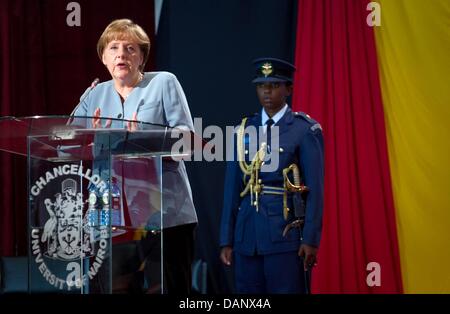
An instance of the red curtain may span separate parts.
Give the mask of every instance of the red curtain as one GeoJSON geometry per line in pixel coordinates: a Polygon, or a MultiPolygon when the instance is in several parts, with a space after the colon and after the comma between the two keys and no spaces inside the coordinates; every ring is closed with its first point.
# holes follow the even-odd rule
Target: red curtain
{"type": "Polygon", "coordinates": [[[368,0],[299,0],[295,60],[296,68],[293,108],[308,113],[322,124],[325,141],[325,200],[323,233],[319,256],[319,263],[313,274],[312,291],[316,293],[402,293],[402,288],[394,207],[391,186],[383,110],[379,83],[375,43],[373,29],[366,24],[368,0]],[[380,264],[381,286],[369,287],[366,282],[367,275],[371,272],[365,269],[370,261],[380,264]]]}
{"type": "MultiPolygon", "coordinates": [[[[2,192],[0,206],[0,256],[7,255],[23,255],[26,251],[26,237],[25,226],[27,217],[26,212],[27,197],[26,196],[26,172],[23,170],[26,166],[26,159],[18,156],[15,156],[5,152],[0,152],[0,175],[2,179],[2,192]]],[[[19,95],[13,98],[14,90],[13,78],[18,74],[12,62],[15,58],[15,52],[12,36],[11,37],[17,16],[13,2],[5,0],[1,2],[0,9],[0,49],[1,53],[0,90],[0,112],[1,116],[13,115],[18,110],[15,101],[19,95]]],[[[23,80],[27,80],[25,76],[23,80]]]]}
{"type": "MultiPolygon", "coordinates": [[[[9,9],[6,3],[0,2],[2,5],[0,8],[0,40],[1,54],[0,63],[1,67],[0,76],[0,104],[10,104],[10,98],[11,98],[8,79],[10,71],[9,60],[9,50],[4,48],[9,46],[9,28],[7,16],[9,9]]],[[[8,241],[5,241],[5,233],[11,234],[13,227],[9,225],[14,220],[12,216],[14,214],[12,210],[5,211],[4,208],[10,208],[12,203],[12,197],[11,193],[5,193],[1,198],[0,207],[0,230],[7,230],[1,232],[0,241],[0,256],[5,252],[14,252],[14,247],[11,235],[9,237],[8,241]]],[[[2,172],[2,181],[3,189],[6,187],[7,192],[10,192],[11,180],[11,175],[10,168],[6,167],[2,172]]],[[[0,153],[0,161],[1,165],[11,165],[11,159],[9,155],[5,153],[0,153]]],[[[0,113],[2,116],[10,114],[10,107],[1,105],[0,109],[0,113]]]]}
{"type": "MultiPolygon", "coordinates": [[[[129,1],[125,0],[97,1],[79,0],[81,19],[81,26],[69,27],[65,21],[71,10],[67,10],[67,4],[71,1],[49,0],[0,0],[0,49],[1,53],[0,86],[1,90],[0,101],[0,112],[2,116],[9,115],[19,116],[69,114],[77,103],[80,96],[97,76],[101,81],[110,79],[109,74],[97,56],[96,43],[106,25],[114,19],[121,18],[130,18],[143,27],[154,43],[154,1],[142,0],[129,1]]],[[[0,255],[26,254],[26,209],[27,203],[26,176],[26,158],[14,156],[0,151],[0,175],[2,179],[2,191],[0,213],[0,255]]],[[[153,68],[154,60],[151,53],[147,68],[153,68]]]]}

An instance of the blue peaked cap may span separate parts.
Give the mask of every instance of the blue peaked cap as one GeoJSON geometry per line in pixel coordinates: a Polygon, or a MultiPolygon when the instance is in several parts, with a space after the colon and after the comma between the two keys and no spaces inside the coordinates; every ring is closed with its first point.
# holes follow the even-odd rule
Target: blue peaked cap
{"type": "Polygon", "coordinates": [[[265,58],[260,58],[253,60],[253,64],[255,68],[256,74],[252,82],[253,83],[276,82],[288,82],[292,83],[293,75],[296,69],[295,66],[288,62],[280,59],[267,57],[265,58]]]}

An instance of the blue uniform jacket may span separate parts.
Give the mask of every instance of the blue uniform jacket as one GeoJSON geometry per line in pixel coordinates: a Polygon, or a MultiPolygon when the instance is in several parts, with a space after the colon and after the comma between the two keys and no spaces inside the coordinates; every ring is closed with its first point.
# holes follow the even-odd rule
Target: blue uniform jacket
{"type": "MultiPolygon", "coordinates": [[[[285,226],[294,220],[293,215],[289,215],[288,221],[283,218],[283,195],[261,194],[259,200],[259,210],[250,204],[250,193],[240,198],[240,193],[244,190],[243,174],[235,157],[235,161],[228,161],[227,165],[220,236],[220,246],[232,246],[235,251],[245,255],[277,253],[298,250],[301,243],[301,237],[299,229],[291,229],[285,238],[282,234],[285,226]]],[[[322,227],[324,163],[323,141],[322,132],[320,125],[304,113],[294,113],[288,108],[284,115],[275,125],[279,127],[279,166],[276,171],[268,172],[260,172],[260,178],[265,185],[283,187],[283,169],[296,162],[301,172],[302,181],[310,190],[307,195],[306,202],[306,217],[303,232],[303,243],[318,247],[320,240],[322,227]]],[[[255,115],[249,118],[246,125],[252,125],[257,127],[261,126],[261,115],[255,115]]],[[[246,156],[247,162],[254,156],[246,156]]],[[[236,139],[234,148],[236,152],[236,139]]],[[[290,209],[292,204],[290,199],[290,209]]]]}

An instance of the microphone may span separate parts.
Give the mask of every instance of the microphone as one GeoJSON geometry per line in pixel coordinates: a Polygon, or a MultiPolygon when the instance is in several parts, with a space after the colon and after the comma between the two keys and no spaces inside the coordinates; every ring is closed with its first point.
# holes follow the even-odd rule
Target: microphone
{"type": "Polygon", "coordinates": [[[93,89],[99,82],[99,78],[95,78],[93,82],[91,83],[90,88],[93,89]]]}
{"type": "MultiPolygon", "coordinates": [[[[91,84],[88,89],[81,98],[79,103],[77,105],[73,110],[70,115],[70,117],[72,117],[76,111],[83,102],[85,102],[85,100],[90,93],[96,86],[99,82],[100,81],[99,78],[95,78],[93,82],[91,84]]],[[[72,122],[71,120],[70,122],[72,122]]]]}

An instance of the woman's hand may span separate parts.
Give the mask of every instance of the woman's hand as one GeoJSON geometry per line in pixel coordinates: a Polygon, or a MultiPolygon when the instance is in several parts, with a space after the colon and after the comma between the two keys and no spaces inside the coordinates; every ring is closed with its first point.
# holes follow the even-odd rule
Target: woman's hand
{"type": "Polygon", "coordinates": [[[134,112],[132,119],[132,121],[127,122],[127,130],[130,131],[136,131],[137,129],[137,112],[134,112]]]}
{"type": "MultiPolygon", "coordinates": [[[[92,118],[92,127],[95,128],[101,128],[103,127],[101,123],[102,121],[101,117],[100,119],[101,112],[100,108],[97,108],[94,112],[94,118],[92,118]]],[[[111,119],[107,119],[104,128],[108,128],[111,126],[112,122],[112,120],[111,119]]]]}

